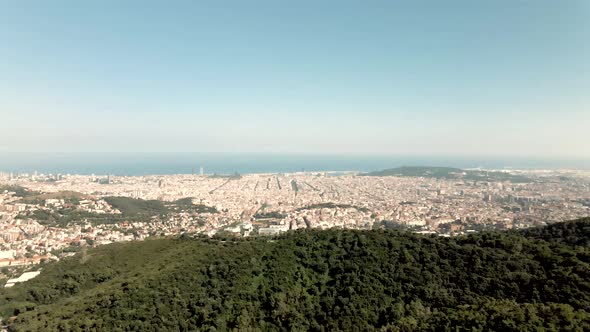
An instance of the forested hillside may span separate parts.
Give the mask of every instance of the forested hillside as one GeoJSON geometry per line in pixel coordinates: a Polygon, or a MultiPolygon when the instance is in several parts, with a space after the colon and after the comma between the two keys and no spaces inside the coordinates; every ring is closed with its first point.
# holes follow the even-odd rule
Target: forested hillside
{"type": "Polygon", "coordinates": [[[40,276],[26,283],[0,291],[0,315],[7,320],[14,331],[186,331],[190,330],[219,331],[231,329],[258,330],[336,331],[340,330],[427,331],[522,331],[557,330],[590,331],[590,256],[589,239],[590,218],[530,230],[488,233],[452,238],[418,235],[402,231],[311,230],[290,232],[276,239],[217,239],[181,237],[103,246],[44,267],[40,276]]]}

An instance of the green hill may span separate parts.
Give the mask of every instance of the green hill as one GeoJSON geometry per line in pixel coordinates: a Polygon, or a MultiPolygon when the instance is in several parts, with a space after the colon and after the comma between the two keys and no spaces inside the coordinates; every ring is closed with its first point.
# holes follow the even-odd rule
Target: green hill
{"type": "Polygon", "coordinates": [[[181,237],[173,239],[159,239],[102,246],[46,266],[37,278],[0,291],[0,316],[10,318],[10,328],[15,331],[220,331],[224,330],[369,331],[590,331],[590,250],[588,243],[589,218],[579,220],[526,231],[492,232],[454,238],[423,236],[401,231],[312,230],[289,232],[276,239],[217,239],[181,237]]]}
{"type": "Polygon", "coordinates": [[[125,221],[150,221],[154,218],[164,218],[172,214],[179,213],[218,213],[217,208],[199,204],[194,204],[191,197],[181,199],[171,202],[156,200],[145,200],[126,197],[112,196],[104,198],[109,204],[120,211],[120,214],[108,213],[98,213],[81,210],[76,206],[79,202],[80,198],[86,198],[86,196],[71,192],[60,192],[56,193],[35,195],[23,198],[23,201],[35,204],[41,204],[48,198],[60,198],[73,205],[49,210],[38,210],[23,212],[16,218],[31,218],[43,225],[54,227],[66,227],[76,224],[84,224],[88,221],[94,225],[109,224],[116,224],[125,221]]]}
{"type": "Polygon", "coordinates": [[[518,232],[531,239],[540,239],[551,243],[574,246],[590,247],[590,222],[580,222],[590,218],[585,218],[585,219],[552,224],[544,227],[540,227],[530,228],[518,231],[518,232]]]}
{"type": "Polygon", "coordinates": [[[171,202],[156,200],[145,200],[133,198],[116,196],[104,197],[106,202],[121,212],[124,217],[146,217],[161,216],[173,212],[184,212],[207,213],[219,213],[215,208],[200,204],[193,204],[192,198],[188,197],[171,202]]]}
{"type": "Polygon", "coordinates": [[[443,179],[462,179],[474,181],[508,181],[518,183],[530,182],[533,180],[523,175],[514,175],[506,172],[477,170],[465,170],[457,168],[443,167],[408,166],[407,166],[394,168],[360,174],[362,176],[389,176],[412,177],[421,177],[443,179]]]}
{"type": "Polygon", "coordinates": [[[407,166],[402,167],[394,168],[371,172],[362,175],[369,176],[394,176],[417,177],[423,177],[446,178],[451,177],[454,175],[456,176],[464,171],[458,168],[442,167],[429,167],[407,166]]]}
{"type": "Polygon", "coordinates": [[[27,197],[37,195],[41,193],[34,191],[33,191],[17,185],[0,185],[0,193],[2,193],[6,191],[9,192],[13,192],[15,197],[27,197]]]}
{"type": "Polygon", "coordinates": [[[145,200],[126,197],[110,196],[103,199],[114,208],[119,210],[123,215],[130,216],[135,216],[142,215],[151,216],[163,214],[167,213],[168,211],[163,201],[155,200],[145,200]]]}

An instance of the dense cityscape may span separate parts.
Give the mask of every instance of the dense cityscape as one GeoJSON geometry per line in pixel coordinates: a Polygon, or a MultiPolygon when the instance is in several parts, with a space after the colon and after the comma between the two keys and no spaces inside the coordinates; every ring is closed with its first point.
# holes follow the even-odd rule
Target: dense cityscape
{"type": "Polygon", "coordinates": [[[434,167],[430,168],[400,168],[390,176],[375,174],[321,172],[317,173],[257,174],[223,176],[201,174],[195,175],[111,176],[0,173],[0,265],[7,276],[14,276],[12,269],[22,273],[25,267],[71,255],[88,247],[116,242],[185,234],[213,236],[270,236],[301,228],[333,228],[368,229],[408,228],[417,233],[451,236],[493,229],[524,228],[590,216],[590,175],[588,171],[564,170],[537,170],[502,172],[478,170],[480,177],[474,179],[467,172],[434,167]],[[420,169],[424,174],[407,173],[420,169]]]}

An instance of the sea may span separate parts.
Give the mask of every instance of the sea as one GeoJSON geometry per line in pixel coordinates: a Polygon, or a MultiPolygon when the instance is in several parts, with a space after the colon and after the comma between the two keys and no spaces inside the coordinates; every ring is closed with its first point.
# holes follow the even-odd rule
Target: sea
{"type": "Polygon", "coordinates": [[[229,174],[315,172],[366,172],[404,166],[435,166],[454,167],[466,169],[478,168],[489,169],[590,169],[590,159],[557,159],[502,157],[487,158],[479,157],[441,156],[368,155],[306,154],[216,153],[12,153],[0,153],[0,172],[53,174],[116,175],[120,176],[186,174],[199,174],[202,167],[205,174],[229,174]]]}

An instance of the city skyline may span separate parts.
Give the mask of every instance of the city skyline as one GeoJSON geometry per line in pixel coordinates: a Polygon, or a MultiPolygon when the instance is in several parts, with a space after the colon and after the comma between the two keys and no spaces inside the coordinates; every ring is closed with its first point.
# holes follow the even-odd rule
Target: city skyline
{"type": "Polygon", "coordinates": [[[503,156],[590,159],[586,130],[590,121],[590,61],[590,4],[584,0],[558,3],[552,1],[436,2],[396,2],[376,1],[369,4],[351,1],[299,2],[286,5],[270,1],[242,2],[124,2],[79,3],[36,1],[0,4],[0,52],[4,55],[0,65],[0,107],[3,126],[0,131],[0,153],[21,152],[190,152],[415,155],[503,156]]]}

